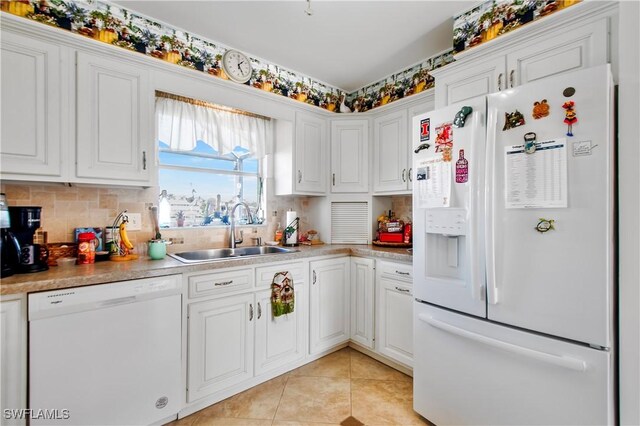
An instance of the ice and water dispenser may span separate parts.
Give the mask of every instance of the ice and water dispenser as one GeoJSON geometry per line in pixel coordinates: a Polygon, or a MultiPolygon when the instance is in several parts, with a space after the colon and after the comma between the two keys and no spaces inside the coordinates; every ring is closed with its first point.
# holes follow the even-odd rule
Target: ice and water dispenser
{"type": "Polygon", "coordinates": [[[462,280],[467,269],[467,210],[463,208],[456,208],[450,207],[446,208],[427,209],[424,211],[426,215],[425,231],[426,259],[426,267],[427,275],[432,278],[450,278],[462,280]]]}

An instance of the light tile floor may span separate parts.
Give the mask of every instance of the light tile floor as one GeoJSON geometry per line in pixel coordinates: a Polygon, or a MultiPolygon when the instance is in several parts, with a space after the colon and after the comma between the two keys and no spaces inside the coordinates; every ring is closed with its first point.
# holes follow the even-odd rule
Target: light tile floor
{"type": "Polygon", "coordinates": [[[345,348],[266,382],[170,424],[175,426],[228,425],[263,425],[284,426],[329,425],[358,426],[363,425],[422,425],[430,423],[412,410],[412,378],[350,348],[345,348]]]}

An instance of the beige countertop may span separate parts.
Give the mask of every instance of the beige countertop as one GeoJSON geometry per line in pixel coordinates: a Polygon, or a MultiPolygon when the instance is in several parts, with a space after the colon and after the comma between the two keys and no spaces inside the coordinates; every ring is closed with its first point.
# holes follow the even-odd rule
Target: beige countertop
{"type": "Polygon", "coordinates": [[[185,264],[168,256],[162,260],[150,260],[147,256],[136,261],[124,262],[116,262],[106,261],[88,265],[78,265],[68,268],[52,267],[47,271],[29,274],[18,274],[0,280],[0,295],[6,295],[74,287],[175,274],[204,271],[243,266],[250,266],[320,256],[341,254],[365,257],[373,257],[392,261],[411,262],[413,256],[404,249],[378,247],[369,245],[323,245],[321,246],[302,246],[295,248],[299,251],[285,254],[269,255],[257,257],[228,259],[194,264],[185,264]]]}

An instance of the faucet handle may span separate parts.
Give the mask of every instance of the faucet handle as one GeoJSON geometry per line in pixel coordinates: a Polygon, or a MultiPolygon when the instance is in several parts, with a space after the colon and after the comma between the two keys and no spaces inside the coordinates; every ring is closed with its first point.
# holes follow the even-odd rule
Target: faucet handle
{"type": "Polygon", "coordinates": [[[251,239],[254,241],[256,246],[262,246],[262,237],[252,237],[251,239]]]}

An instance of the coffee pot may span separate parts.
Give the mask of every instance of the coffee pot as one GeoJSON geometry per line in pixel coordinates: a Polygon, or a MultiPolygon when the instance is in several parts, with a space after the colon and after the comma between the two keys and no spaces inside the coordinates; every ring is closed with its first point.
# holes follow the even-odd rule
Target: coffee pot
{"type": "Polygon", "coordinates": [[[9,207],[10,227],[9,239],[13,242],[10,247],[10,251],[19,250],[12,257],[17,259],[15,271],[18,273],[28,273],[37,272],[48,270],[47,260],[48,258],[48,251],[45,246],[33,243],[33,237],[36,231],[40,226],[40,221],[41,207],[9,207]]]}

